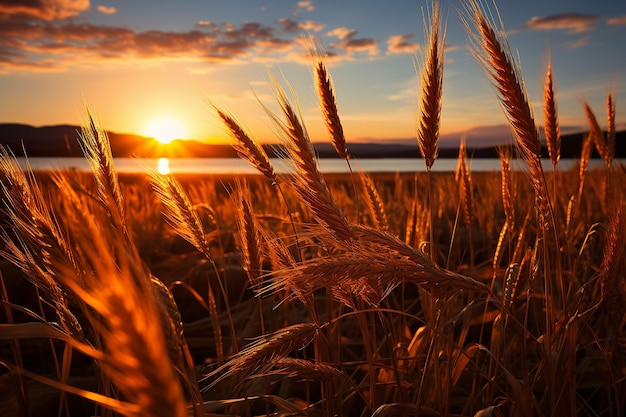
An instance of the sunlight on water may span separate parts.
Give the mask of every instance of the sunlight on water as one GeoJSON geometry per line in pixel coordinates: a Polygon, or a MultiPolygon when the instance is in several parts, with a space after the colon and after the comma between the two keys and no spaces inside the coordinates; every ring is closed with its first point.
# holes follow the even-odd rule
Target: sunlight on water
{"type": "MultiPolygon", "coordinates": [[[[156,159],[114,158],[116,170],[121,173],[145,173],[148,167],[156,168],[158,172],[165,174],[227,174],[231,175],[254,174],[259,174],[248,162],[241,159],[232,158],[162,158],[156,159]]],[[[425,172],[424,162],[420,159],[398,158],[362,159],[353,161],[353,168],[357,171],[373,173],[392,172],[425,172]]],[[[35,170],[66,169],[81,171],[87,171],[91,169],[89,163],[83,158],[34,158],[28,158],[30,167],[35,170]]],[[[318,160],[322,173],[345,173],[349,172],[345,161],[339,158],[318,160]]],[[[500,164],[498,159],[476,159],[471,162],[471,172],[500,172],[500,164]]],[[[457,165],[457,159],[438,159],[433,167],[433,171],[442,172],[454,172],[457,165]]],[[[292,168],[284,161],[272,158],[272,162],[277,172],[281,174],[291,172],[292,168]]],[[[564,170],[574,167],[579,161],[570,159],[562,159],[559,163],[559,169],[564,170]]],[[[589,162],[589,169],[603,166],[603,162],[597,159],[589,162]]],[[[549,159],[542,160],[544,170],[552,172],[552,166],[549,159]]],[[[513,161],[511,168],[518,170],[523,169],[524,164],[520,161],[513,161]]],[[[26,166],[25,159],[19,156],[18,161],[22,168],[26,166]]],[[[617,159],[615,163],[624,163],[624,160],[617,159]]]]}
{"type": "Polygon", "coordinates": [[[159,158],[158,160],[158,164],[157,169],[159,173],[165,175],[170,173],[169,161],[168,158],[159,158]]]}

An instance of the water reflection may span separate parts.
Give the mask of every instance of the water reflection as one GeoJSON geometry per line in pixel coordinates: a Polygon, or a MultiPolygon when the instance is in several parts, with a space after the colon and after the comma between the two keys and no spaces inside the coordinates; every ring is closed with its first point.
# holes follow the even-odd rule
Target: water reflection
{"type": "Polygon", "coordinates": [[[170,172],[169,159],[163,157],[158,159],[158,164],[157,169],[159,173],[165,175],[170,174],[170,172]]]}

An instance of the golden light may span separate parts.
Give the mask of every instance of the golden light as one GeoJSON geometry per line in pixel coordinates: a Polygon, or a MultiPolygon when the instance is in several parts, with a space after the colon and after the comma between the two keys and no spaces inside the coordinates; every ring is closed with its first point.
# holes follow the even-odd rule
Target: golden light
{"type": "Polygon", "coordinates": [[[184,127],[177,119],[167,116],[160,116],[152,119],[146,126],[144,135],[154,138],[163,144],[169,144],[175,139],[180,139],[186,137],[186,132],[184,127]]]}
{"type": "Polygon", "coordinates": [[[158,160],[158,164],[157,171],[161,174],[165,175],[170,174],[169,162],[168,158],[159,158],[158,160]]]}

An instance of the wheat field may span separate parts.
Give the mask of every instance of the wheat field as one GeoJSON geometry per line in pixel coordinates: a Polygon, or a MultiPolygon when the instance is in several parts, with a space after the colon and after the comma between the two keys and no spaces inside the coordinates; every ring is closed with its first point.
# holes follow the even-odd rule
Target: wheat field
{"type": "Polygon", "coordinates": [[[351,174],[323,175],[294,97],[275,79],[273,86],[279,113],[268,112],[281,140],[284,160],[293,167],[290,174],[277,174],[262,146],[235,115],[211,102],[210,109],[232,137],[236,152],[259,171],[253,176],[176,176],[149,171],[145,176],[117,174],[106,134],[89,111],[79,137],[92,172],[33,172],[19,167],[14,157],[3,148],[0,156],[2,251],[0,263],[0,416],[209,416],[214,415],[397,416],[622,416],[626,407],[626,320],[624,167],[615,161],[615,96],[607,95],[606,119],[584,102],[582,110],[590,127],[575,168],[560,169],[560,139],[555,74],[550,66],[546,72],[542,121],[536,120],[525,90],[521,71],[499,22],[494,22],[484,3],[472,0],[463,15],[476,57],[493,84],[516,142],[500,150],[500,172],[473,173],[465,145],[461,142],[456,172],[436,173],[444,67],[445,31],[437,2],[431,6],[421,65],[417,139],[426,173],[369,175],[356,170],[344,135],[333,82],[322,53],[314,51],[314,79],[329,137],[339,157],[345,159],[351,174]],[[545,136],[553,170],[542,169],[539,124],[545,136]],[[589,170],[589,159],[594,148],[602,159],[604,168],[589,170]]]}

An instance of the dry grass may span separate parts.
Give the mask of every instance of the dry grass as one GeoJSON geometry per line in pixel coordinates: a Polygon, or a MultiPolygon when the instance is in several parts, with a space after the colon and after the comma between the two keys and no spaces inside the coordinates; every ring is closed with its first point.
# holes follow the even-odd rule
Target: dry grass
{"type": "MultiPolygon", "coordinates": [[[[35,173],[20,169],[10,154],[0,154],[3,192],[0,359],[8,371],[0,376],[0,414],[8,416],[50,415],[85,416],[323,415],[518,416],[624,416],[626,392],[626,311],[624,194],[626,170],[614,161],[615,103],[612,94],[607,97],[607,135],[588,105],[581,107],[591,126],[577,166],[568,171],[558,166],[558,121],[552,69],[545,75],[546,131],[553,171],[542,172],[539,137],[519,66],[512,58],[503,29],[497,29],[483,3],[471,2],[464,16],[475,39],[474,50],[496,87],[523,159],[525,176],[515,170],[516,159],[502,149],[500,174],[473,172],[462,145],[457,173],[431,173],[437,150],[443,64],[443,39],[438,4],[433,4],[423,65],[418,140],[428,173],[323,175],[295,100],[274,83],[280,114],[269,113],[283,141],[286,161],[294,167],[291,174],[277,175],[262,148],[234,117],[213,105],[241,156],[258,169],[260,175],[245,178],[179,177],[151,173],[145,178],[117,176],[105,135],[90,116],[81,135],[93,173],[35,173]],[[606,163],[601,170],[588,169],[594,144],[606,163]]],[[[339,155],[350,160],[329,72],[318,55],[315,74],[325,121],[339,155]]]]}

